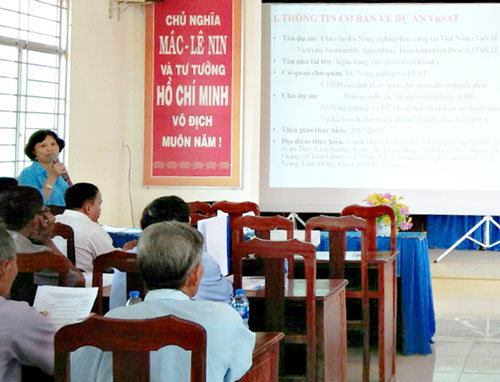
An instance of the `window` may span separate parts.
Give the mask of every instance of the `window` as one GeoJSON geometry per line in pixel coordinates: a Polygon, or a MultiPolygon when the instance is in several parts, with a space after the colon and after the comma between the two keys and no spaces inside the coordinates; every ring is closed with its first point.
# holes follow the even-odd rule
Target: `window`
{"type": "Polygon", "coordinates": [[[68,0],[9,0],[0,2],[0,176],[17,177],[24,168],[30,165],[30,160],[25,155],[23,150],[27,141],[33,132],[42,129],[54,130],[63,140],[66,135],[67,103],[68,0]]]}

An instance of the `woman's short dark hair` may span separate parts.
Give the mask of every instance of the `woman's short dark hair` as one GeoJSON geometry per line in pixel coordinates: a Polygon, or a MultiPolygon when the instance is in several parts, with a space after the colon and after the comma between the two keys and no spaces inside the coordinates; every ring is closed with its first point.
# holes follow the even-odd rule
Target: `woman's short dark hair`
{"type": "Polygon", "coordinates": [[[19,231],[25,227],[33,218],[36,215],[41,212],[43,205],[43,200],[42,196],[38,190],[34,188],[26,186],[15,186],[1,193],[0,194],[0,216],[4,221],[7,228],[14,231],[19,231]]]}
{"type": "Polygon", "coordinates": [[[152,224],[164,221],[177,221],[185,223],[189,223],[190,210],[188,204],[178,196],[165,196],[156,199],[147,205],[144,210],[141,219],[141,227],[143,230],[152,224]]]}
{"type": "Polygon", "coordinates": [[[57,136],[56,132],[49,130],[39,130],[31,135],[26,146],[24,150],[25,154],[33,161],[37,159],[34,153],[35,145],[45,140],[48,135],[52,136],[56,141],[59,147],[59,151],[62,151],[65,146],[65,141],[57,136]]]}
{"type": "Polygon", "coordinates": [[[78,209],[82,208],[85,202],[92,202],[96,197],[99,191],[95,185],[88,183],[77,183],[67,189],[65,195],[65,200],[66,208],[71,209],[78,209]]]}

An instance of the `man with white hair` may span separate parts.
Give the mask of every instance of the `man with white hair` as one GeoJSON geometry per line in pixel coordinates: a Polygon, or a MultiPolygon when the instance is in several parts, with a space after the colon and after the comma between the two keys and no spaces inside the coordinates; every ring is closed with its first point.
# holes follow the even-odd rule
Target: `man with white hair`
{"type": "MultiPolygon", "coordinates": [[[[191,300],[198,290],[203,273],[202,252],[203,237],[196,229],[185,223],[171,221],[152,224],[145,229],[138,243],[137,263],[149,291],[142,303],[110,310],[106,316],[111,318],[142,319],[171,315],[198,323],[207,331],[207,382],[227,382],[239,380],[251,366],[253,349],[255,344],[255,335],[244,324],[239,314],[226,303],[211,301],[191,300]]],[[[151,380],[184,382],[190,381],[190,353],[174,346],[168,346],[151,354],[151,380]]],[[[86,347],[76,351],[72,358],[72,381],[110,381],[112,373],[112,354],[94,348],[86,347]]]]}
{"type": "Polygon", "coordinates": [[[34,366],[39,368],[48,374],[53,375],[54,359],[54,345],[55,327],[43,316],[25,302],[11,301],[7,299],[13,282],[18,273],[15,244],[9,234],[4,229],[0,227],[0,350],[0,381],[21,381],[21,365],[34,366]]]}

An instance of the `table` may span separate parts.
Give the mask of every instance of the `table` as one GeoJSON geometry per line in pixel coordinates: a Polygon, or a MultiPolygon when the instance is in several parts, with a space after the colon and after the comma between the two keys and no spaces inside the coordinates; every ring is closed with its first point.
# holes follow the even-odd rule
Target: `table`
{"type": "Polygon", "coordinates": [[[142,232],[141,228],[125,228],[113,227],[104,225],[103,228],[111,237],[113,241],[113,246],[116,248],[122,248],[124,244],[131,240],[138,240],[142,232]]]}
{"type": "MultiPolygon", "coordinates": [[[[317,362],[318,381],[345,381],[347,377],[347,344],[345,298],[345,288],[347,284],[347,280],[334,280],[325,279],[316,281],[317,321],[317,335],[318,339],[317,362]]],[[[285,307],[293,308],[296,313],[300,308],[305,313],[301,316],[305,318],[306,284],[304,279],[289,280],[285,296],[285,307]]],[[[250,302],[250,319],[249,323],[252,330],[262,330],[264,326],[263,320],[263,301],[265,297],[265,288],[257,290],[246,290],[245,292],[250,302]]],[[[294,318],[302,315],[294,313],[294,318]]],[[[294,325],[300,325],[299,320],[294,325]]],[[[301,360],[305,361],[305,357],[301,360]]]]}
{"type": "Polygon", "coordinates": [[[248,372],[238,381],[243,382],[259,382],[263,381],[278,382],[279,378],[279,349],[280,341],[284,338],[284,334],[280,332],[256,332],[256,341],[253,353],[253,359],[252,366],[248,372]]]}
{"type": "MultiPolygon", "coordinates": [[[[435,330],[435,320],[430,269],[429,252],[426,232],[399,232],[397,238],[397,248],[399,252],[397,263],[397,273],[401,281],[401,318],[403,342],[402,347],[403,354],[407,355],[418,354],[429,354],[433,352],[430,346],[435,330]]],[[[360,232],[347,232],[347,251],[360,251],[360,232]]],[[[382,251],[390,249],[390,237],[377,237],[377,248],[382,251]]],[[[328,251],[328,232],[321,232],[322,241],[318,247],[318,251],[328,251]]]]}

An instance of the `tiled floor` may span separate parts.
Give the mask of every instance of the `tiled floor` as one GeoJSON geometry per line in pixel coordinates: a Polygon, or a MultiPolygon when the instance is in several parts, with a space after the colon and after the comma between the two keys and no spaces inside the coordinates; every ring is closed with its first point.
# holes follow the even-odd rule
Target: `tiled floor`
{"type": "MultiPolygon", "coordinates": [[[[500,382],[500,253],[497,252],[494,261],[485,265],[487,272],[491,273],[491,268],[495,266],[498,271],[498,279],[485,280],[480,277],[481,269],[476,269],[477,276],[469,278],[455,278],[449,275],[432,279],[436,320],[436,333],[434,337],[433,354],[424,356],[405,356],[398,354],[396,364],[396,381],[401,382],[500,382]]],[[[362,356],[359,349],[349,349],[348,362],[348,382],[361,381],[362,356]]],[[[378,381],[377,356],[375,351],[371,356],[370,381],[378,381]]],[[[446,259],[438,263],[440,268],[446,266],[446,261],[454,262],[453,267],[478,267],[478,262],[467,263],[467,259],[462,256],[463,265],[457,265],[457,259],[450,260],[446,259]]],[[[443,251],[431,250],[431,262],[443,251]]],[[[454,256],[453,252],[448,256],[454,256]]]]}

